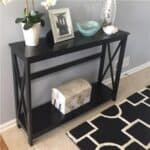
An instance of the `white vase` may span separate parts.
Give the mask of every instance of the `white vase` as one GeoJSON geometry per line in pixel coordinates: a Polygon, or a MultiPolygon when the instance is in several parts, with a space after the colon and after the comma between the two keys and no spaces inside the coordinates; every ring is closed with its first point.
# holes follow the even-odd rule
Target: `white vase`
{"type": "Polygon", "coordinates": [[[116,0],[105,0],[104,13],[104,17],[105,25],[114,25],[114,23],[116,18],[117,4],[116,0]]]}
{"type": "Polygon", "coordinates": [[[21,23],[23,33],[24,37],[25,43],[27,46],[37,46],[39,44],[39,40],[41,28],[41,23],[37,23],[33,25],[33,27],[27,30],[24,29],[23,26],[24,28],[24,23],[21,23]]]}

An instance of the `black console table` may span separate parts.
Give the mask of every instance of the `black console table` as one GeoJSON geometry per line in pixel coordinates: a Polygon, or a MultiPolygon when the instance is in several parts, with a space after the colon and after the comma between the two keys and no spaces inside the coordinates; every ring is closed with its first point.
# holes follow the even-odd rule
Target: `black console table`
{"type": "Polygon", "coordinates": [[[75,33],[75,38],[70,40],[66,41],[53,45],[45,39],[40,39],[40,44],[36,47],[29,47],[25,46],[24,42],[19,42],[10,44],[11,49],[13,69],[14,85],[15,99],[17,124],[19,128],[22,127],[26,132],[28,136],[28,141],[31,146],[34,139],[40,136],[40,135],[49,131],[81,114],[86,112],[101,104],[106,101],[111,99],[115,100],[116,98],[120,77],[121,71],[125,50],[127,39],[129,32],[120,31],[113,35],[109,36],[100,31],[97,34],[92,37],[82,37],[79,33],[75,33]],[[35,79],[39,78],[45,75],[60,71],[61,70],[93,60],[98,58],[100,61],[98,79],[96,83],[92,83],[93,87],[91,99],[90,103],[89,103],[66,115],[62,115],[59,111],[52,106],[50,102],[33,109],[32,107],[31,90],[31,81],[35,79]],[[31,64],[39,61],[57,57],[60,56],[85,50],[88,48],[96,47],[97,46],[102,46],[101,52],[82,58],[40,71],[34,72],[36,73],[31,73],[31,64]],[[103,80],[109,70],[110,70],[111,79],[112,83],[112,89],[103,84],[102,83],[103,80]],[[119,54],[117,67],[116,69],[116,73],[113,72],[113,67],[112,62],[117,54],[119,54]],[[114,42],[120,42],[114,52],[110,49],[110,44],[114,42]],[[19,69],[18,63],[18,59],[22,60],[24,67],[23,69],[19,69]],[[105,69],[104,65],[107,51],[109,60],[105,69]]]}

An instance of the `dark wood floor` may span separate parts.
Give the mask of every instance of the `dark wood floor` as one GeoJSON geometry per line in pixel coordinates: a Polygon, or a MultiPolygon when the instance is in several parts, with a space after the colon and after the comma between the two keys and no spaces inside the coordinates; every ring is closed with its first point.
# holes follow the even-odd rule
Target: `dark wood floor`
{"type": "Polygon", "coordinates": [[[8,150],[8,148],[2,137],[0,135],[0,150],[8,150]]]}

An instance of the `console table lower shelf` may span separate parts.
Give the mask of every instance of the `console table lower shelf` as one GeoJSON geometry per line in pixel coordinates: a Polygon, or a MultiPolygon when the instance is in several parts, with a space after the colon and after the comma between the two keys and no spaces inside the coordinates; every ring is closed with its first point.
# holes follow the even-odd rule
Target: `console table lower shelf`
{"type": "MultiPolygon", "coordinates": [[[[94,83],[92,84],[93,88],[90,103],[86,104],[75,110],[65,115],[64,115],[58,110],[49,102],[36,108],[32,109],[32,123],[33,135],[33,139],[34,139],[47,132],[72,119],[92,109],[109,100],[112,99],[112,90],[108,87],[102,84],[94,83]]],[[[27,131],[23,114],[21,114],[19,118],[20,118],[19,120],[21,127],[23,127],[25,131],[27,131]]]]}

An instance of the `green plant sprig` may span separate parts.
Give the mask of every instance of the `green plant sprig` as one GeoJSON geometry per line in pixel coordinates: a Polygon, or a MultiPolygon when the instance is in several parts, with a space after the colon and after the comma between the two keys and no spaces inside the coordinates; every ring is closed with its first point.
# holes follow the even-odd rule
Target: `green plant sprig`
{"type": "Polygon", "coordinates": [[[43,14],[38,12],[39,11],[34,11],[28,12],[28,11],[25,7],[24,12],[24,17],[22,18],[17,18],[15,21],[15,23],[18,23],[16,24],[20,23],[24,23],[24,29],[27,30],[33,27],[33,25],[37,23],[41,23],[41,26],[44,26],[45,23],[43,19],[42,20],[43,14]]]}

